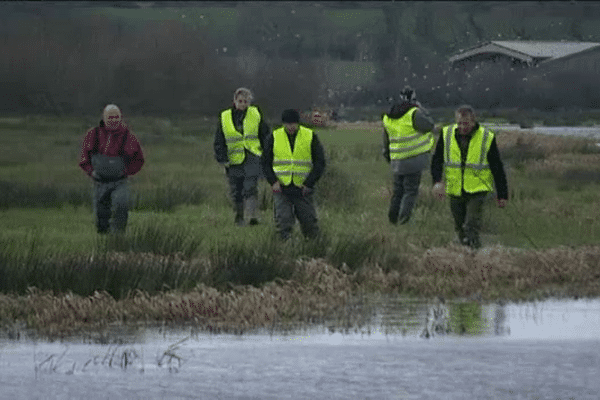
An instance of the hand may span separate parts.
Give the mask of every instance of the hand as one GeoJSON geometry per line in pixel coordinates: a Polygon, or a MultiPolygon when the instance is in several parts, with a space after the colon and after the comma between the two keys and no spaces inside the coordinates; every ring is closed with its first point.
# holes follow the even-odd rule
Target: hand
{"type": "Polygon", "coordinates": [[[508,200],[506,199],[497,199],[497,205],[499,208],[503,208],[506,207],[508,200]]]}
{"type": "Polygon", "coordinates": [[[432,192],[434,196],[435,197],[439,199],[437,200],[443,200],[445,196],[445,186],[443,182],[437,182],[433,187],[432,192]]]}
{"type": "Polygon", "coordinates": [[[278,181],[272,185],[272,190],[273,192],[280,193],[282,189],[279,181],[278,181]]]}
{"type": "Polygon", "coordinates": [[[303,185],[301,186],[302,194],[305,197],[311,194],[312,193],[312,189],[306,186],[303,185]]]}

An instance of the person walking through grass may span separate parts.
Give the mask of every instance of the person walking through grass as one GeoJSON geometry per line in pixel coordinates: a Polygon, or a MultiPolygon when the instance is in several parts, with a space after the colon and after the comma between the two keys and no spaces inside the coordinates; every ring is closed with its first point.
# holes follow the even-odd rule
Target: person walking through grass
{"type": "Polygon", "coordinates": [[[257,214],[258,200],[258,181],[261,169],[260,164],[260,159],[265,138],[270,134],[270,130],[264,119],[260,110],[256,105],[251,105],[253,98],[252,92],[246,88],[239,88],[234,92],[233,105],[220,113],[219,123],[216,130],[214,141],[214,151],[216,160],[225,168],[230,188],[230,197],[233,202],[235,217],[234,221],[236,225],[241,226],[245,224],[245,216],[249,219],[249,225],[255,225],[259,223],[257,214]]]}
{"type": "Polygon", "coordinates": [[[422,171],[428,167],[430,160],[430,154],[434,141],[432,131],[434,127],[434,122],[428,114],[415,99],[413,90],[407,87],[401,94],[401,101],[393,105],[389,113],[382,116],[384,130],[383,135],[383,156],[391,166],[393,181],[393,192],[388,213],[388,218],[391,224],[406,224],[410,218],[417,199],[422,171]]]}
{"type": "Polygon", "coordinates": [[[299,125],[300,116],[297,110],[287,109],[282,114],[282,120],[283,126],[277,129],[266,139],[262,159],[263,171],[265,178],[272,187],[274,202],[274,216],[277,230],[280,237],[285,240],[289,239],[296,217],[300,224],[303,235],[308,238],[316,238],[319,233],[318,220],[313,198],[315,185],[322,175],[326,164],[323,148],[316,134],[309,128],[299,125]]]}
{"type": "Polygon", "coordinates": [[[144,164],[144,156],[140,145],[137,139],[123,120],[121,110],[115,104],[109,104],[104,109],[102,119],[97,127],[88,130],[83,141],[79,166],[94,180],[93,207],[96,222],[97,232],[103,234],[108,232],[109,228],[114,232],[125,232],[128,216],[128,201],[129,193],[127,177],[138,173],[144,164]]]}
{"type": "Polygon", "coordinates": [[[474,109],[470,106],[465,105],[458,108],[455,113],[456,123],[443,128],[432,158],[431,171],[434,184],[433,189],[433,194],[442,200],[446,193],[450,199],[450,207],[460,243],[475,249],[481,246],[479,232],[481,227],[482,213],[484,202],[489,192],[493,191],[494,184],[497,192],[497,204],[501,209],[506,206],[508,199],[508,189],[506,177],[494,133],[480,125],[476,120],[474,109]],[[444,175],[445,182],[441,181],[444,175]]]}

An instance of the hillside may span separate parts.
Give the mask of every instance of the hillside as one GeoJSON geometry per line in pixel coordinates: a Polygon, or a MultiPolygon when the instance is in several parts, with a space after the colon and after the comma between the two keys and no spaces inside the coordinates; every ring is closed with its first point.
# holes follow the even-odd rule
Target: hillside
{"type": "MultiPolygon", "coordinates": [[[[445,74],[448,58],[459,51],[489,40],[537,40],[600,41],[600,3],[595,2],[183,2],[5,2],[0,4],[0,46],[6,56],[0,69],[12,87],[0,86],[0,91],[46,91],[67,109],[76,110],[93,106],[86,99],[104,90],[103,97],[119,99],[143,109],[139,104],[150,96],[182,100],[187,108],[209,112],[212,102],[205,100],[207,84],[230,91],[238,85],[251,84],[277,105],[286,100],[279,94],[283,87],[293,85],[299,92],[297,102],[304,106],[328,101],[361,103],[385,99],[407,83],[417,87],[445,87],[449,82],[445,74]],[[84,93],[74,97],[76,89],[84,93]],[[88,82],[91,75],[98,82],[88,82]]],[[[11,103],[27,104],[33,101],[20,99],[11,103]]],[[[227,101],[227,95],[214,100],[227,101]]]]}

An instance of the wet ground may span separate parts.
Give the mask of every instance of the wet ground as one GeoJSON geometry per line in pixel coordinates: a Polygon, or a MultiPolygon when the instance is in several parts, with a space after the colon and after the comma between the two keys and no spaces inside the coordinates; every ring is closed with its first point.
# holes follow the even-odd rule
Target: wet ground
{"type": "Polygon", "coordinates": [[[109,334],[97,344],[84,337],[61,342],[33,341],[22,336],[19,340],[0,339],[0,399],[462,399],[600,399],[600,300],[552,300],[535,303],[482,305],[474,302],[427,303],[399,298],[373,298],[356,303],[353,312],[364,312],[362,327],[333,323],[293,330],[286,333],[269,331],[240,335],[210,335],[188,329],[172,330],[149,329],[109,334]],[[428,326],[431,333],[427,339],[424,333],[428,326]],[[439,329],[444,324],[451,332],[439,329]]]}
{"type": "Polygon", "coordinates": [[[558,126],[554,127],[542,126],[535,126],[532,128],[522,128],[518,125],[508,124],[500,124],[484,123],[483,125],[490,127],[491,129],[506,130],[521,132],[529,132],[543,134],[566,136],[570,136],[594,139],[600,139],[600,126],[582,127],[570,127],[558,126]]]}

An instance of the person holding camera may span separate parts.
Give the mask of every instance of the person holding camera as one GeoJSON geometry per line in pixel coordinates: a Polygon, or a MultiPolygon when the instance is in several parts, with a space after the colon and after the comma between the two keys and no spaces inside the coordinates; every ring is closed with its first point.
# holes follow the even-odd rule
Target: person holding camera
{"type": "Polygon", "coordinates": [[[383,156],[391,166],[393,181],[393,192],[388,213],[388,218],[391,224],[406,224],[410,218],[417,199],[422,171],[428,167],[430,154],[434,141],[432,131],[434,127],[434,122],[416,99],[414,90],[407,86],[401,93],[400,101],[394,104],[388,114],[383,114],[382,121],[384,130],[383,135],[383,156]]]}

